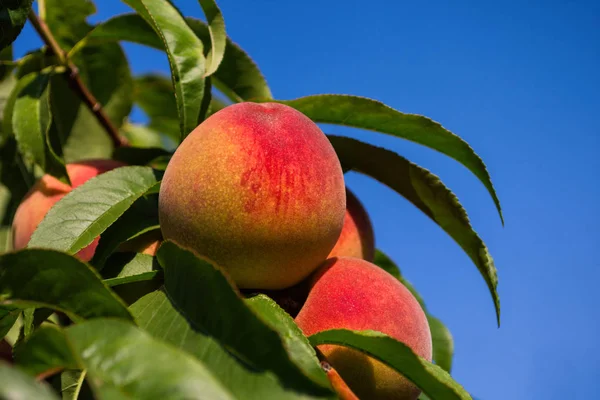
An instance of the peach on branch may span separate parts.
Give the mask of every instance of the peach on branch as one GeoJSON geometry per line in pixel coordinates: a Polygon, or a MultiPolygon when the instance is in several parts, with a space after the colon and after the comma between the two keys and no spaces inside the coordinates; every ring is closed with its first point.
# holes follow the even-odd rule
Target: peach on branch
{"type": "MultiPolygon", "coordinates": [[[[355,258],[344,257],[329,259],[315,274],[311,281],[312,286],[306,301],[295,320],[306,336],[330,329],[370,330],[380,331],[407,345],[418,355],[430,361],[432,357],[432,341],[429,326],[424,312],[414,296],[397,279],[378,267],[366,261],[355,258]]],[[[321,345],[319,349],[356,395],[365,399],[416,399],[421,391],[402,375],[384,364],[356,350],[336,345],[321,345]]]]}
{"type": "Polygon", "coordinates": [[[355,195],[348,189],[346,189],[346,211],[342,231],[334,248],[330,253],[328,258],[339,257],[351,257],[360,258],[369,261],[373,261],[375,252],[374,235],[373,228],[369,216],[364,207],[355,195]]]}
{"type": "MultiPolygon", "coordinates": [[[[72,187],[47,174],[37,181],[27,194],[17,209],[13,221],[13,228],[14,248],[18,250],[26,247],[33,233],[52,206],[73,189],[81,185],[91,178],[118,167],[125,166],[122,162],[112,160],[97,159],[77,162],[65,165],[72,187]]],[[[99,241],[99,237],[76,254],[82,261],[88,261],[92,258],[99,241]]]]}
{"type": "Polygon", "coordinates": [[[214,114],[197,127],[180,145],[168,165],[161,186],[159,198],[159,218],[164,237],[192,250],[226,270],[240,288],[279,289],[294,285],[314,271],[327,257],[341,232],[345,208],[345,194],[343,173],[335,151],[319,127],[303,114],[288,106],[274,103],[239,103],[225,108],[214,114]]]}

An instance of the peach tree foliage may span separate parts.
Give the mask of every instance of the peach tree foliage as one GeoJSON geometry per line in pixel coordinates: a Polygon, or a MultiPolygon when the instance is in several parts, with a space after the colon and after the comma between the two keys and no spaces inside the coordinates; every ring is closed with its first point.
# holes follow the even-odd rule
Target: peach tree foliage
{"type": "MultiPolygon", "coordinates": [[[[159,230],[157,205],[162,175],[175,149],[198,124],[227,105],[242,102],[280,102],[298,110],[317,123],[354,127],[415,142],[447,155],[468,168],[487,189],[502,220],[500,204],[483,161],[464,140],[427,117],[399,112],[376,100],[348,95],[314,95],[290,100],[273,98],[266,80],[250,56],[227,36],[223,16],[214,0],[198,0],[198,16],[185,16],[168,0],[123,0],[132,10],[92,26],[86,19],[96,11],[89,0],[0,1],[0,118],[0,339],[0,395],[19,393],[26,398],[203,398],[218,399],[353,398],[335,370],[330,369],[316,345],[335,344],[361,351],[401,373],[422,390],[422,399],[470,399],[469,393],[451,377],[453,339],[443,322],[428,312],[422,299],[390,258],[378,250],[374,262],[401,281],[410,290],[426,312],[433,343],[433,363],[421,358],[401,342],[376,331],[329,330],[305,337],[289,315],[266,293],[240,292],[232,286],[221,270],[172,242],[165,242],[155,255],[118,251],[125,242],[159,230]],[[11,226],[17,207],[36,180],[46,173],[65,184],[71,184],[65,165],[92,158],[111,158],[128,164],[83,183],[57,202],[36,229],[26,250],[13,251],[11,226]],[[171,75],[133,75],[121,44],[126,40],[166,52],[171,75]],[[15,61],[11,45],[26,22],[32,24],[45,46],[15,61]],[[101,236],[92,260],[84,262],[73,256],[101,236]],[[128,118],[135,104],[148,115],[148,124],[133,123],[128,118]]],[[[495,266],[486,246],[471,225],[461,202],[435,174],[389,150],[343,136],[328,135],[344,170],[365,174],[396,191],[447,233],[469,256],[490,291],[499,324],[500,310],[495,266]]]]}

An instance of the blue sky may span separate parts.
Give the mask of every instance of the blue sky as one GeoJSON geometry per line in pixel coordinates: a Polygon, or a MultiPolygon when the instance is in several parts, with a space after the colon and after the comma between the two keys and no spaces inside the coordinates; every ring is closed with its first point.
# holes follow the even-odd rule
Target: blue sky
{"type": "MultiPolygon", "coordinates": [[[[300,2],[220,0],[229,35],[251,55],[263,71],[276,98],[287,99],[318,93],[345,93],[375,98],[401,111],[426,115],[466,139],[486,162],[503,205],[506,222],[504,229],[484,188],[464,167],[436,152],[405,141],[375,133],[325,126],[325,132],[353,136],[395,151],[437,174],[458,196],[494,256],[499,273],[503,325],[497,329],[491,300],[480,274],[456,244],[424,215],[389,189],[366,177],[351,174],[346,180],[372,215],[378,246],[389,254],[423,295],[431,312],[446,322],[455,337],[454,377],[473,395],[483,400],[528,399],[600,398],[600,322],[596,292],[600,269],[596,250],[600,242],[599,193],[599,131],[597,119],[600,114],[600,1],[479,2],[455,1],[400,2],[380,0],[365,2],[350,0],[308,0],[300,2]]],[[[167,71],[168,65],[163,54],[133,45],[126,46],[134,72],[167,71]]],[[[101,0],[95,22],[129,9],[117,0],[101,0]]],[[[16,45],[19,55],[38,44],[28,26],[16,45]]],[[[197,1],[175,1],[186,15],[202,16],[197,1]]]]}

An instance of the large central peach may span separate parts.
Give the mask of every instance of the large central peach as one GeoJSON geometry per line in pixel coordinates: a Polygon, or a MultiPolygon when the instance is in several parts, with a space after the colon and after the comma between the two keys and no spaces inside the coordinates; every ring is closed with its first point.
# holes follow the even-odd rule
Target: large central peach
{"type": "Polygon", "coordinates": [[[294,285],[314,271],[326,258],[340,234],[345,214],[345,189],[342,169],[332,146],[317,125],[304,115],[290,107],[274,103],[240,103],[228,107],[214,114],[196,128],[180,145],[168,165],[161,186],[159,201],[159,215],[163,237],[195,251],[225,269],[240,288],[279,289],[294,285]]]}

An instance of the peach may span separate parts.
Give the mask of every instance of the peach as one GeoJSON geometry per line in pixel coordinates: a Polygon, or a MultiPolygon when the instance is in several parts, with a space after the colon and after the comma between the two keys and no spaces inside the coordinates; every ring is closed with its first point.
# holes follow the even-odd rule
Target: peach
{"type": "Polygon", "coordinates": [[[162,236],[160,230],[153,230],[144,233],[130,240],[121,244],[118,249],[119,252],[129,252],[140,253],[152,256],[155,256],[159,246],[162,242],[162,236]]]}
{"type": "MultiPolygon", "coordinates": [[[[13,221],[13,228],[14,248],[18,250],[26,247],[34,231],[53,205],[73,189],[84,183],[91,178],[108,171],[126,165],[118,161],[112,160],[87,160],[65,165],[71,182],[72,187],[47,174],[37,181],[27,194],[17,209],[13,221]]],[[[99,236],[89,245],[78,252],[77,257],[84,261],[88,261],[92,258],[99,241],[99,236]]]]}
{"type": "Polygon", "coordinates": [[[351,257],[360,258],[369,261],[373,261],[375,252],[374,235],[373,228],[369,217],[364,207],[355,195],[348,189],[346,189],[346,211],[342,231],[335,246],[327,258],[340,257],[351,257]]]}
{"type": "Polygon", "coordinates": [[[319,127],[303,114],[288,106],[274,103],[239,103],[227,107],[212,115],[195,129],[180,145],[167,166],[159,193],[159,216],[163,237],[193,251],[223,268],[240,288],[271,289],[282,289],[296,284],[313,272],[327,257],[339,237],[343,223],[345,208],[345,193],[343,173],[335,151],[319,127]]]}
{"type": "MultiPolygon", "coordinates": [[[[373,330],[382,332],[406,344],[418,355],[432,361],[432,341],[428,323],[424,312],[415,298],[397,279],[378,267],[366,261],[355,258],[343,257],[330,259],[315,273],[307,299],[295,320],[298,325],[307,336],[329,329],[373,330]]],[[[372,399],[416,399],[421,391],[403,376],[384,364],[356,350],[336,345],[323,345],[318,348],[359,398],[372,399]]]]}

